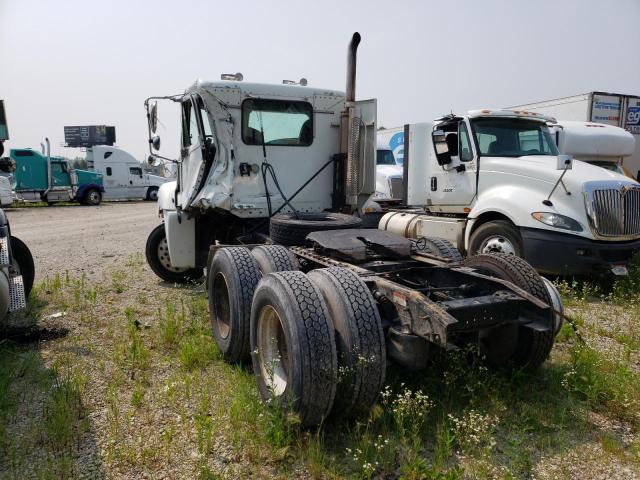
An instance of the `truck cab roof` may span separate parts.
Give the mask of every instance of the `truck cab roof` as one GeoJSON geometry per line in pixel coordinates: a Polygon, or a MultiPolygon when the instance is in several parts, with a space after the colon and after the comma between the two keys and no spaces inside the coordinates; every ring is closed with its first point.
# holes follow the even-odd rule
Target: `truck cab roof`
{"type": "Polygon", "coordinates": [[[341,98],[345,97],[345,92],[330,89],[316,88],[307,86],[278,84],[254,83],[238,81],[210,81],[199,79],[187,89],[186,93],[196,92],[200,90],[208,91],[212,93],[225,94],[225,102],[234,104],[233,99],[237,99],[238,105],[242,98],[248,95],[263,97],[302,98],[312,98],[315,96],[325,96],[341,98]],[[231,102],[227,99],[230,98],[231,102]]]}
{"type": "Polygon", "coordinates": [[[468,113],[469,118],[492,117],[520,118],[545,122],[556,123],[556,119],[552,117],[537,112],[533,112],[522,110],[494,109],[481,109],[477,110],[470,110],[468,113]]]}

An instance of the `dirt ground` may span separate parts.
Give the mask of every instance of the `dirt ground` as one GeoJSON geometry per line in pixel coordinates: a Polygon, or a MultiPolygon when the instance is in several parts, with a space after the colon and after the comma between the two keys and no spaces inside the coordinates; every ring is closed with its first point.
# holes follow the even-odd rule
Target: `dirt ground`
{"type": "Polygon", "coordinates": [[[155,202],[122,202],[120,203],[104,203],[97,207],[83,206],[60,206],[6,209],[13,234],[17,236],[27,244],[33,254],[36,267],[36,281],[42,279],[48,272],[51,277],[56,272],[64,273],[66,269],[74,276],[81,276],[84,271],[88,279],[98,279],[106,266],[112,265],[138,251],[143,253],[147,236],[152,229],[160,223],[155,202]]]}

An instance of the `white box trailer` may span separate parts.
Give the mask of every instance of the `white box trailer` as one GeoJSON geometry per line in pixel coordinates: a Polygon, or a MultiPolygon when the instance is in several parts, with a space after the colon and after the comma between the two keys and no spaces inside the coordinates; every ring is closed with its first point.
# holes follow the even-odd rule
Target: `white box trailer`
{"type": "Polygon", "coordinates": [[[103,174],[105,191],[104,198],[108,200],[123,200],[142,199],[157,201],[159,187],[170,180],[164,177],[150,174],[143,171],[142,164],[126,151],[112,146],[99,145],[87,149],[87,168],[103,174]]]}
{"type": "Polygon", "coordinates": [[[635,136],[635,151],[624,160],[624,166],[637,179],[640,168],[640,96],[601,92],[596,91],[572,96],[509,107],[513,110],[523,110],[537,112],[554,117],[560,121],[585,121],[615,126],[623,128],[635,136]]]}

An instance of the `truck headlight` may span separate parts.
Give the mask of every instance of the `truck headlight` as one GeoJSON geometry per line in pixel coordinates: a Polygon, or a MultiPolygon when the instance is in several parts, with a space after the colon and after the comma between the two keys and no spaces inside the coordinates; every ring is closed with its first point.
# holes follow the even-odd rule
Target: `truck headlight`
{"type": "Polygon", "coordinates": [[[535,212],[531,214],[533,218],[549,226],[562,229],[579,232],[583,230],[583,229],[579,222],[567,216],[566,216],[551,212],[535,212]]]}

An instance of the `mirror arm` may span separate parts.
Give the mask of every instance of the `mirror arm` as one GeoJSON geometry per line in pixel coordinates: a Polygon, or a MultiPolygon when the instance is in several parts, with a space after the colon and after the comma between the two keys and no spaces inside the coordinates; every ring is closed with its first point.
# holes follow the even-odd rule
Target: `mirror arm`
{"type": "Polygon", "coordinates": [[[181,162],[178,160],[172,159],[153,153],[149,154],[155,158],[177,164],[181,162]]]}

